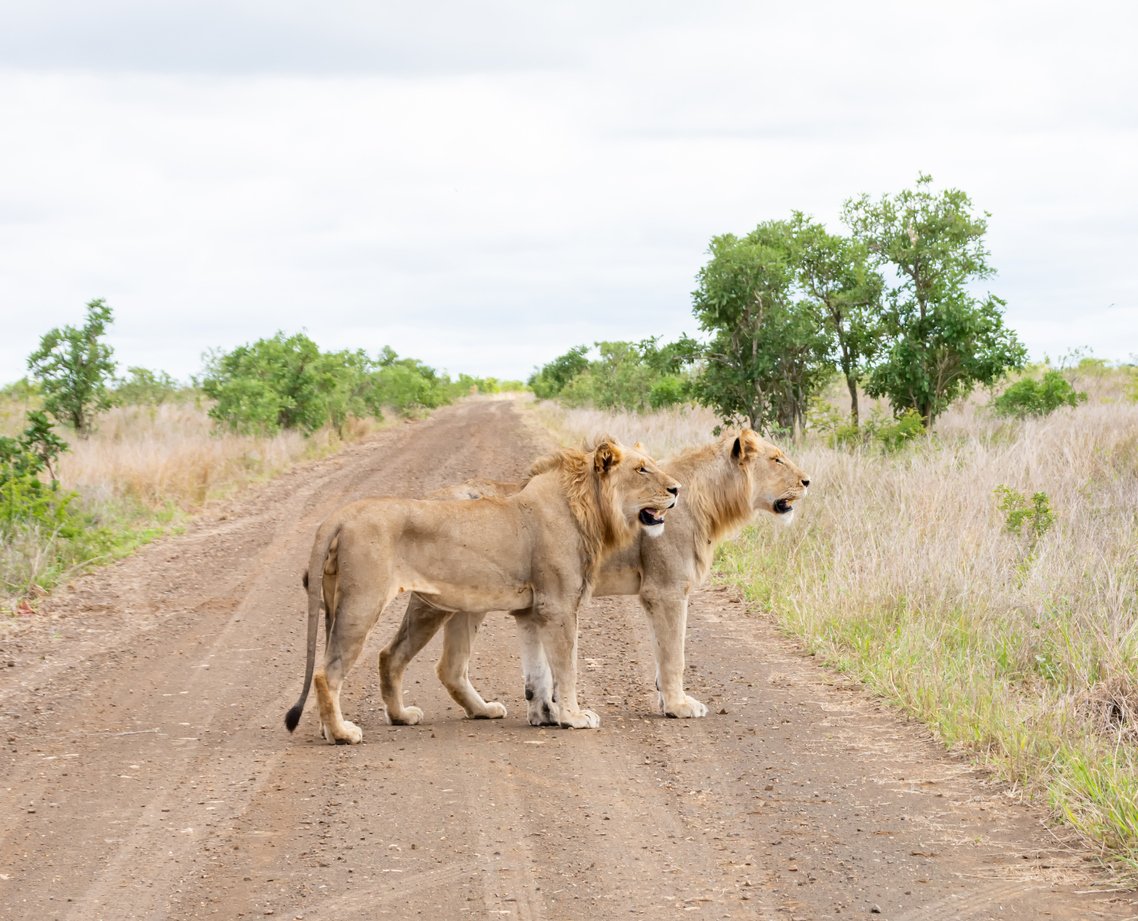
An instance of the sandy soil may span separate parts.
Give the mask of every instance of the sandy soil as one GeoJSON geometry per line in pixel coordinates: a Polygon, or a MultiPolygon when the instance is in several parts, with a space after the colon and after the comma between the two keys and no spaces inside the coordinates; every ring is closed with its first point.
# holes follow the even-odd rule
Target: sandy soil
{"type": "Polygon", "coordinates": [[[597,599],[582,615],[581,702],[602,714],[600,731],[537,730],[527,726],[512,619],[488,618],[472,671],[481,691],[511,709],[502,722],[466,722],[432,675],[438,640],[411,666],[406,696],[428,712],[420,727],[386,726],[373,659],[402,614],[402,599],[384,616],[344,691],[345,713],[365,730],[363,745],[337,748],[320,742],[311,702],[294,737],[284,730],[281,717],[299,693],[303,670],[304,599],[299,580],[316,526],[335,506],[367,494],[419,494],[468,477],[515,478],[546,445],[506,401],[466,402],[287,475],[119,564],[89,575],[53,599],[45,613],[4,627],[0,657],[0,740],[3,752],[0,913],[4,919],[391,918],[602,919],[692,912],[707,918],[817,919],[840,916],[890,919],[1122,919],[1138,915],[1134,893],[1111,891],[1087,855],[1066,846],[1035,812],[849,683],[819,668],[728,592],[710,589],[695,596],[689,638],[690,690],[712,707],[706,720],[672,721],[655,714],[651,655],[636,599],[597,599]]]}

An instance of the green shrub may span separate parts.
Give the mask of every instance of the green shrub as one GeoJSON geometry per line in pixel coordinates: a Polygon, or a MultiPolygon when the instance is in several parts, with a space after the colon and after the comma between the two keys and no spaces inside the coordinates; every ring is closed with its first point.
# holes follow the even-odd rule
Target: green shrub
{"type": "Polygon", "coordinates": [[[1044,536],[1054,523],[1054,515],[1051,510],[1049,498],[1045,492],[1036,492],[1028,499],[1020,492],[1012,488],[1002,485],[995,488],[995,493],[998,498],[998,507],[1005,515],[1005,531],[1024,537],[1034,547],[1035,543],[1044,536]]]}
{"type": "Polygon", "coordinates": [[[114,390],[115,401],[121,405],[159,405],[175,398],[182,389],[174,378],[162,371],[155,372],[142,367],[129,367],[127,371],[128,376],[118,381],[114,390]]]}
{"type": "Polygon", "coordinates": [[[652,409],[657,410],[685,403],[690,399],[690,389],[686,380],[679,375],[669,374],[660,378],[652,384],[649,394],[648,402],[652,409]]]}
{"type": "Polygon", "coordinates": [[[993,401],[992,407],[997,416],[1021,419],[1046,416],[1063,406],[1076,406],[1087,399],[1086,393],[1078,392],[1059,371],[1051,369],[1046,371],[1040,380],[1024,378],[1011,385],[993,401]]]}
{"type": "Polygon", "coordinates": [[[53,432],[51,423],[42,411],[32,411],[27,414],[28,426],[18,438],[0,436],[0,532],[7,540],[18,527],[30,525],[46,528],[50,532],[71,538],[80,532],[82,523],[71,509],[74,494],[60,489],[53,465],[60,454],[67,450],[68,445],[53,432]]]}

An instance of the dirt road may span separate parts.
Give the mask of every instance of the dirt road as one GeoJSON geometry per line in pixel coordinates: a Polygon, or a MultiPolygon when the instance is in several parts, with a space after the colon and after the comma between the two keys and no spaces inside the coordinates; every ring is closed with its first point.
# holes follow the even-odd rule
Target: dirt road
{"type": "Polygon", "coordinates": [[[504,402],[467,402],[297,471],[122,563],[86,577],[55,599],[35,624],[4,634],[0,660],[0,739],[3,743],[0,918],[16,919],[385,918],[604,919],[692,912],[706,918],[1059,919],[1120,919],[1138,915],[1132,893],[1106,892],[1091,863],[1063,848],[1034,813],[849,684],[817,668],[726,592],[705,589],[694,600],[689,642],[692,692],[712,708],[703,721],[667,721],[654,713],[651,654],[636,599],[600,599],[583,613],[580,696],[604,719],[600,731],[537,730],[526,725],[513,623],[506,615],[488,618],[472,672],[481,691],[511,709],[502,722],[466,722],[433,677],[438,638],[408,673],[408,700],[425,708],[426,721],[418,727],[388,727],[378,695],[374,656],[402,614],[402,599],[385,615],[344,690],[345,711],[366,733],[362,746],[334,747],[321,743],[311,702],[294,737],[281,724],[302,680],[304,601],[299,579],[316,526],[335,506],[367,494],[420,494],[470,476],[516,477],[545,445],[504,402]]]}

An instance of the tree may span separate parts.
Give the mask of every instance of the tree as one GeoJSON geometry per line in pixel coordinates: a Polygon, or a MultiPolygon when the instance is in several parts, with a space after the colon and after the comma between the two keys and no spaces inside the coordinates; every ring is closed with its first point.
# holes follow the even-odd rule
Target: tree
{"type": "Polygon", "coordinates": [[[855,431],[859,424],[858,384],[867,363],[876,352],[880,338],[879,313],[884,281],[880,274],[871,268],[869,250],[863,242],[828,233],[823,226],[799,212],[795,212],[792,223],[795,241],[797,281],[806,296],[816,302],[823,323],[832,337],[837,363],[846,382],[850,398],[850,421],[855,431]]]}
{"type": "Polygon", "coordinates": [[[938,194],[932,190],[932,177],[921,174],[914,189],[873,201],[866,195],[845,202],[842,218],[860,243],[895,273],[895,282],[886,293],[883,320],[884,344],[865,381],[868,394],[889,397],[895,413],[916,409],[927,429],[954,400],[967,394],[975,384],[991,384],[1011,369],[1023,366],[1027,353],[1013,331],[1004,326],[1002,311],[1005,301],[989,293],[981,300],[970,293],[969,286],[994,275],[984,242],[988,213],[976,214],[968,195],[953,188],[938,194]]]}
{"type": "Polygon", "coordinates": [[[796,297],[796,255],[793,226],[787,221],[767,221],[742,239],[730,233],[713,238],[709,247],[710,259],[700,272],[698,289],[693,293],[693,313],[711,338],[702,348],[703,370],[693,386],[696,398],[715,409],[727,424],[742,420],[758,431],[776,429],[792,433],[802,427],[809,398],[820,389],[826,375],[829,343],[815,305],[796,297]]]}
{"type": "Polygon", "coordinates": [[[586,356],[589,350],[588,346],[580,345],[571,348],[569,351],[536,370],[531,375],[527,383],[539,399],[551,399],[559,395],[570,382],[589,367],[589,361],[586,356]]]}
{"type": "Polygon", "coordinates": [[[297,428],[310,432],[320,428],[329,418],[325,389],[332,375],[315,342],[302,333],[287,337],[279,331],[274,337],[238,347],[227,353],[214,353],[207,356],[205,373],[201,382],[202,390],[216,402],[209,412],[212,417],[238,432],[274,433],[282,428],[297,428]]]}
{"type": "Polygon", "coordinates": [[[111,405],[110,383],[115,373],[112,348],[101,339],[114,319],[112,309],[100,298],[87,303],[87,320],[81,328],[69,326],[53,329],[43,336],[39,348],[28,358],[28,368],[39,383],[43,393],[45,410],[59,421],[71,426],[82,437],[87,437],[92,431],[95,415],[111,405]]]}

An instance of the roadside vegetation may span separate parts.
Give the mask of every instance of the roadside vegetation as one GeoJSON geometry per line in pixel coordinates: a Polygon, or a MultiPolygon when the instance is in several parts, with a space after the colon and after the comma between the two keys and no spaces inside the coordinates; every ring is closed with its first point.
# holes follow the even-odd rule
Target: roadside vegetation
{"type": "MultiPolygon", "coordinates": [[[[790,528],[764,518],[721,549],[715,571],[821,660],[851,676],[933,729],[946,745],[975,756],[1078,831],[1092,849],[1133,880],[1138,873],[1138,370],[1086,359],[1065,370],[1037,366],[996,391],[957,402],[940,416],[934,435],[848,439],[823,424],[783,446],[812,476],[811,492],[790,528]],[[1033,395],[1017,413],[1007,407],[1042,382],[1064,396],[1046,413],[1033,395]]],[[[648,414],[615,414],[545,402],[536,411],[561,436],[575,440],[605,430],[621,438],[639,438],[660,457],[709,439],[718,415],[695,406],[648,414]]],[[[810,416],[834,420],[845,393],[844,380],[835,378],[810,416]]],[[[889,417],[870,399],[868,417],[889,417]]]]}
{"type": "Polygon", "coordinates": [[[198,511],[209,501],[276,474],[298,461],[328,454],[379,429],[385,419],[414,417],[467,394],[496,392],[504,387],[498,381],[461,375],[456,381],[413,359],[401,358],[388,347],[372,358],[362,351],[324,353],[304,334],[274,336],[224,352],[210,353],[198,380],[184,385],[162,371],[130,366],[121,378],[105,337],[114,313],[101,299],[88,303],[85,323],[48,331],[28,362],[30,376],[0,390],[0,604],[10,615],[33,615],[39,599],[62,580],[86,568],[121,557],[198,511]]]}

